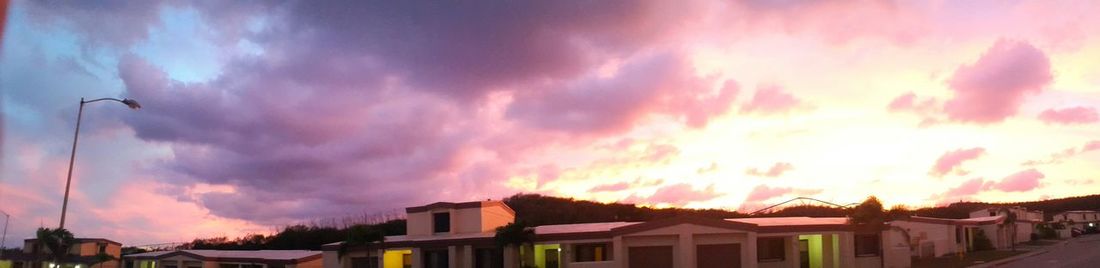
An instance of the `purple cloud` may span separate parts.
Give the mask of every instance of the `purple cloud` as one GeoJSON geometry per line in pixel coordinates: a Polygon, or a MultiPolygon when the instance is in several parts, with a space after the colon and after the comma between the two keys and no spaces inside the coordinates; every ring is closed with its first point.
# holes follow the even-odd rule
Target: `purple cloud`
{"type": "Polygon", "coordinates": [[[1048,109],[1041,112],[1038,118],[1042,121],[1048,124],[1081,124],[1092,123],[1100,121],[1100,115],[1095,108],[1079,106],[1061,109],[1048,109]]]}
{"type": "Polygon", "coordinates": [[[1015,114],[1026,97],[1039,93],[1053,78],[1049,60],[1044,52],[1026,42],[1009,40],[999,40],[973,64],[963,65],[956,70],[949,82],[950,87],[954,94],[953,98],[945,102],[944,109],[949,119],[956,121],[986,124],[999,122],[1015,114]]]}
{"type": "Polygon", "coordinates": [[[964,149],[959,149],[945,153],[939,157],[929,173],[934,176],[941,177],[950,173],[953,171],[964,176],[967,172],[959,168],[964,162],[979,158],[981,156],[985,153],[985,149],[980,147],[974,147],[976,148],[964,149]]]}

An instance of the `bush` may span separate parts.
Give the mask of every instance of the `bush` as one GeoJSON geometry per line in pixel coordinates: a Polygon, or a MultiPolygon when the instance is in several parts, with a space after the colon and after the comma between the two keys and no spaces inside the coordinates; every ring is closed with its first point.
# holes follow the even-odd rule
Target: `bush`
{"type": "Polygon", "coordinates": [[[974,239],[974,246],[973,244],[974,251],[993,250],[994,248],[992,243],[984,233],[984,231],[979,229],[975,234],[974,239]]]}
{"type": "Polygon", "coordinates": [[[1032,240],[1036,240],[1036,236],[1040,239],[1057,239],[1058,237],[1055,226],[1050,225],[1046,224],[1039,224],[1036,228],[1037,233],[1033,233],[1032,240]]]}

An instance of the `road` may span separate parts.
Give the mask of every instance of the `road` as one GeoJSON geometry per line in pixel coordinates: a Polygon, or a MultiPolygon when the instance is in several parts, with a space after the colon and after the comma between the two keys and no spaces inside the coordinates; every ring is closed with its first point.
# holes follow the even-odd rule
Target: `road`
{"type": "Polygon", "coordinates": [[[1058,246],[1051,248],[1049,252],[1009,263],[1002,267],[1024,268],[1043,267],[1100,267],[1100,239],[1100,235],[1089,235],[1076,238],[1070,241],[1065,245],[1060,247],[1058,246]]]}

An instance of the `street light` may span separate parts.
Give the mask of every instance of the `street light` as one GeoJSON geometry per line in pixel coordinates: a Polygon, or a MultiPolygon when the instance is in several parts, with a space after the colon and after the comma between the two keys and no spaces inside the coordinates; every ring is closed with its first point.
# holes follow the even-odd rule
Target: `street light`
{"type": "Polygon", "coordinates": [[[77,145],[78,137],[82,115],[82,111],[85,104],[101,101],[115,101],[123,104],[134,110],[140,109],[141,105],[136,100],[130,99],[103,98],[86,101],[81,97],[78,113],[78,116],[76,124],[76,128],[74,136],[68,172],[61,216],[60,218],[59,229],[64,228],[69,193],[70,189],[73,166],[75,158],[75,152],[77,145]]]}

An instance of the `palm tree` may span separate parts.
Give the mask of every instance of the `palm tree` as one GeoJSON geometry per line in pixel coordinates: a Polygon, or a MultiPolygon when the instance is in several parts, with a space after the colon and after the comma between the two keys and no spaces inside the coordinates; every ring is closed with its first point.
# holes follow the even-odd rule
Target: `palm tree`
{"type": "MultiPolygon", "coordinates": [[[[517,249],[533,243],[535,238],[534,228],[528,227],[524,222],[514,222],[497,228],[495,237],[494,238],[498,246],[502,247],[513,246],[517,247],[517,249]]],[[[517,254],[516,263],[516,267],[525,267],[523,261],[517,254]]]]}
{"type": "Polygon", "coordinates": [[[36,237],[40,245],[38,246],[44,246],[49,252],[48,258],[55,263],[61,263],[69,253],[70,247],[74,244],[75,240],[74,235],[66,229],[60,228],[56,229],[40,228],[36,232],[36,237]]]}
{"type": "Polygon", "coordinates": [[[1007,208],[1001,208],[998,212],[1005,213],[1006,217],[1003,224],[1007,226],[1011,229],[1009,236],[1010,247],[1012,251],[1016,251],[1015,247],[1016,241],[1016,223],[1015,225],[1017,219],[1016,214],[1007,208]]]}

